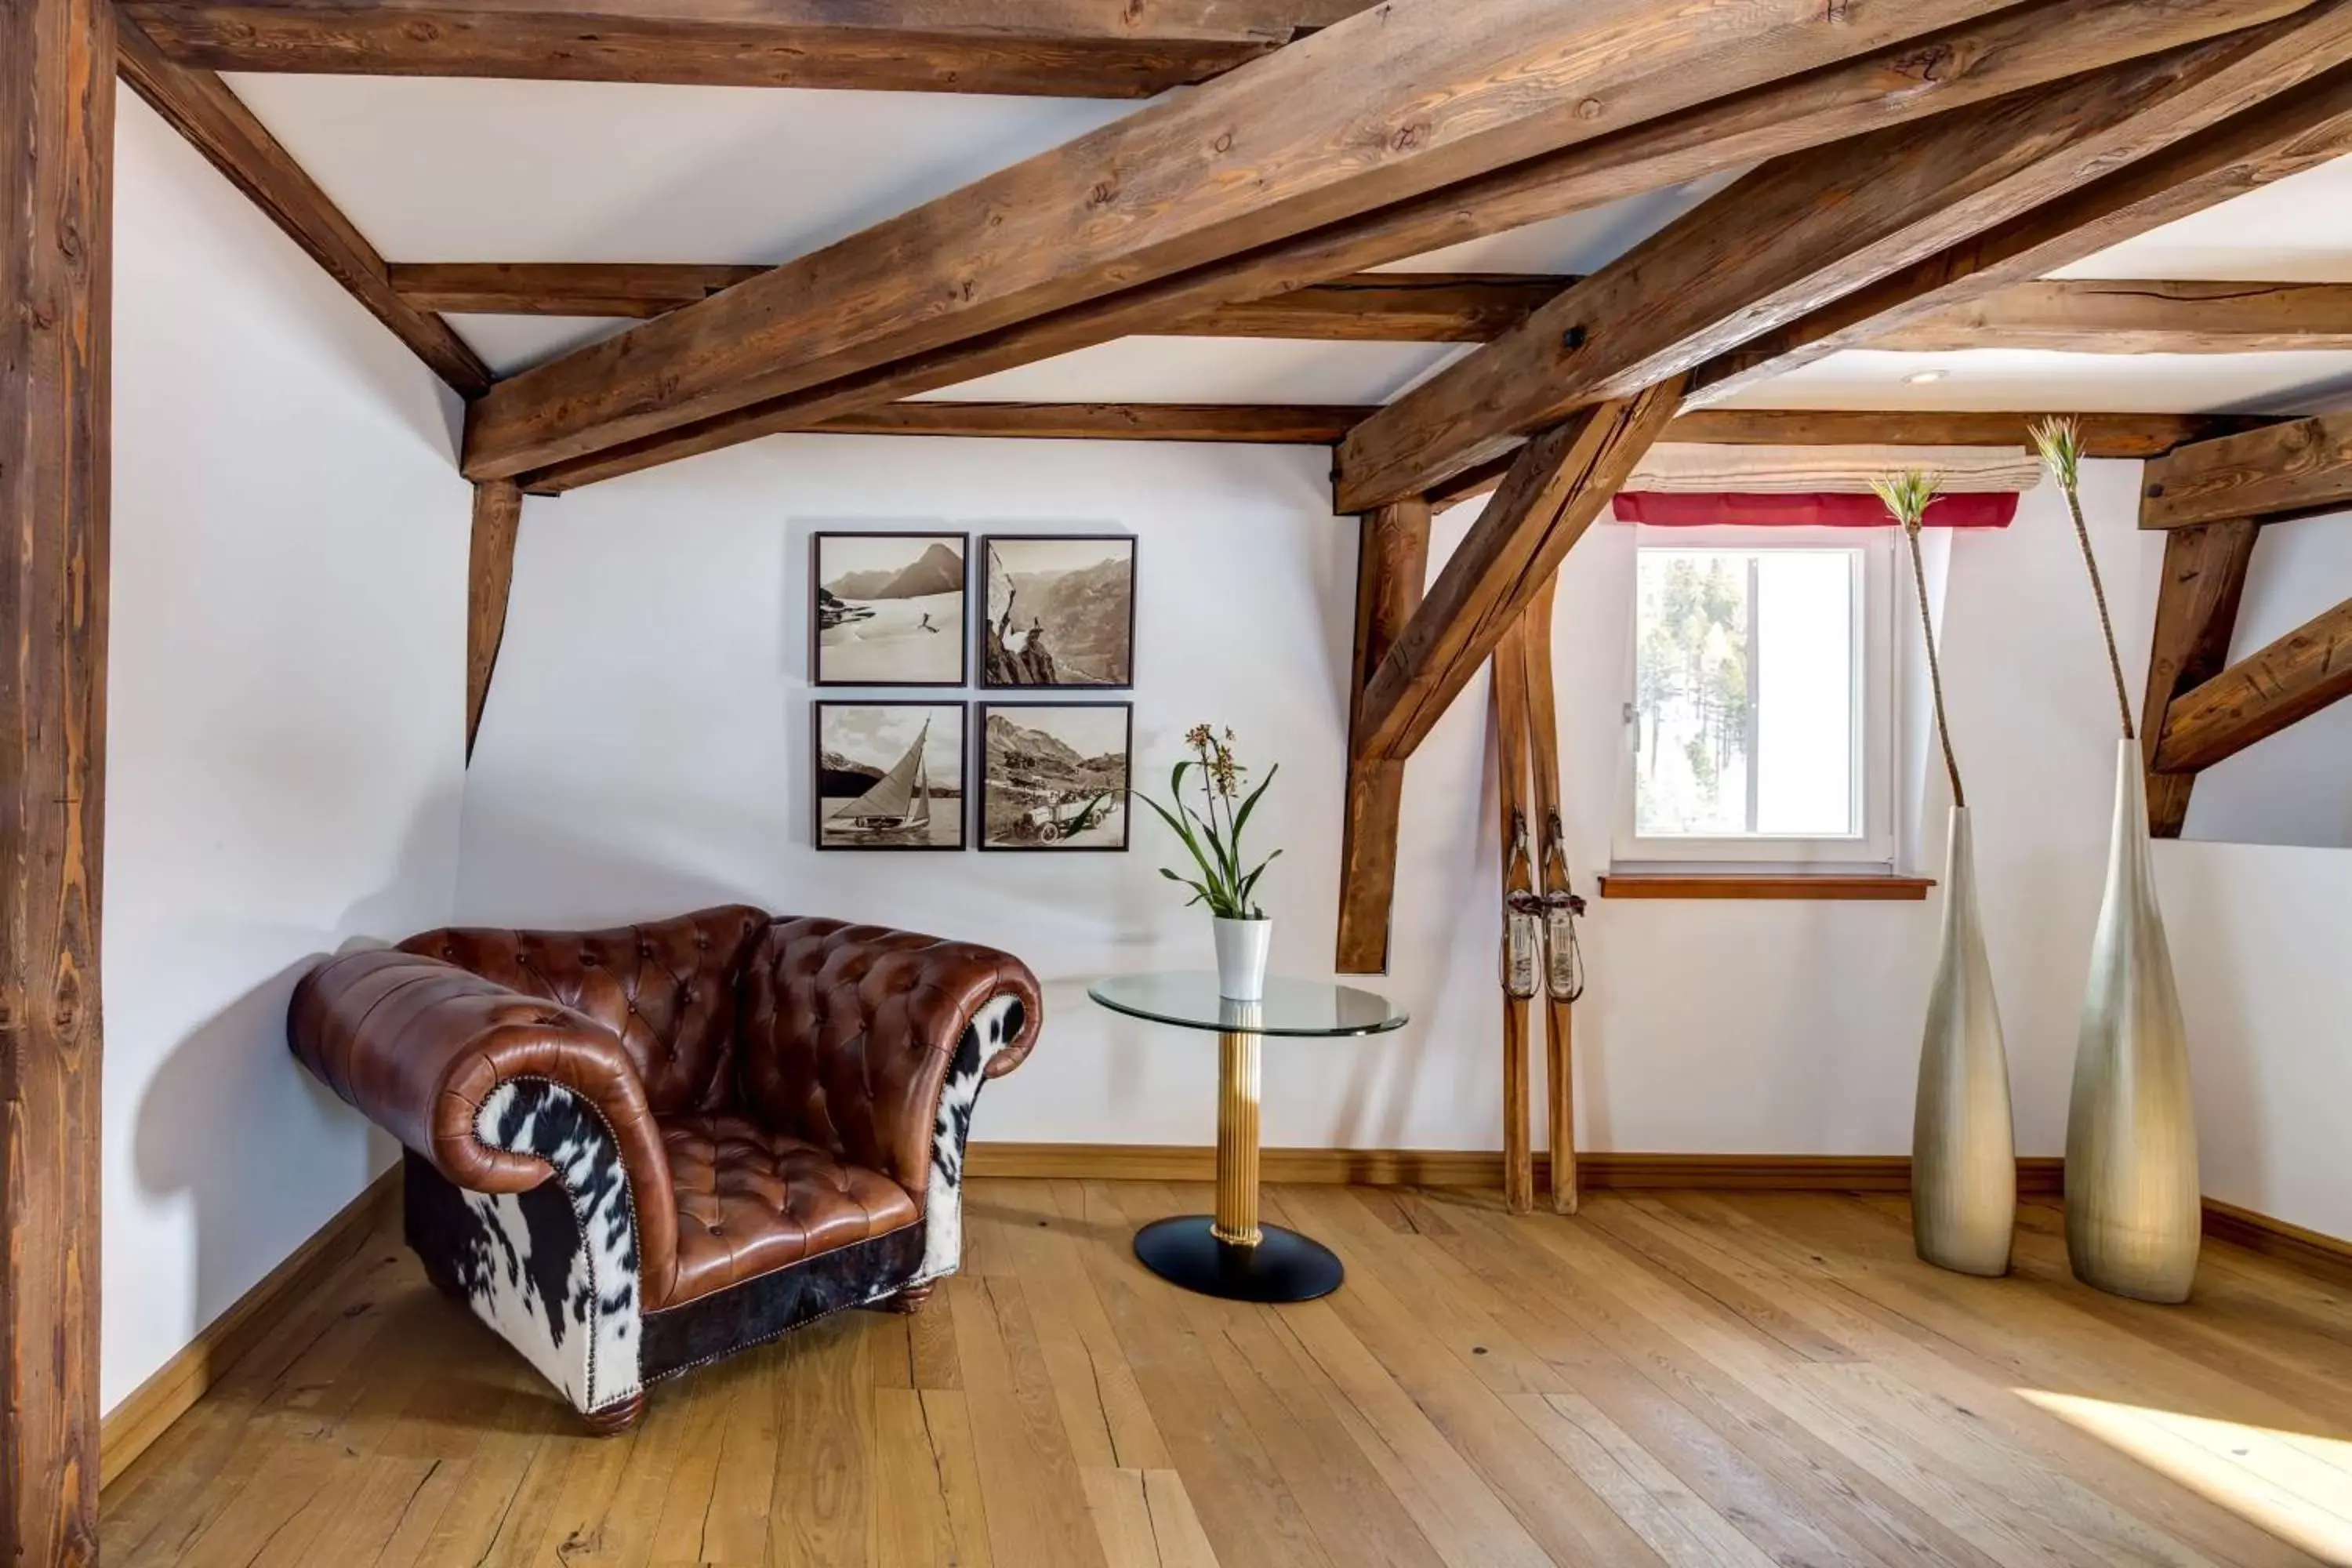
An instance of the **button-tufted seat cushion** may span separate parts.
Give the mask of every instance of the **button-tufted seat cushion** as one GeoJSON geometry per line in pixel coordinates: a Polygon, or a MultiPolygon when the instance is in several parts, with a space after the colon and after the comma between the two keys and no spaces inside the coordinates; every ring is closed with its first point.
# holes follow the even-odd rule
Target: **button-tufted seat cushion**
{"type": "Polygon", "coordinates": [[[914,1196],[897,1182],[791,1134],[772,1132],[744,1115],[719,1113],[659,1119],[677,1212],[677,1273],[665,1303],[672,1307],[814,1256],[917,1223],[919,1216],[914,1196]]]}

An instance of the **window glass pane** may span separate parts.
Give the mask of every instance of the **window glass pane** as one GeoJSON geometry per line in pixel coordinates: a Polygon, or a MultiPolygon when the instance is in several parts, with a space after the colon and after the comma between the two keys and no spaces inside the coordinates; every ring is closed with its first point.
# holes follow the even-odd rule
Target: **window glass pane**
{"type": "Polygon", "coordinates": [[[1638,552],[1634,731],[1634,825],[1637,837],[1847,837],[1856,832],[1855,720],[1860,686],[1854,656],[1856,551],[1836,549],[1748,551],[1644,548],[1638,552]]]}

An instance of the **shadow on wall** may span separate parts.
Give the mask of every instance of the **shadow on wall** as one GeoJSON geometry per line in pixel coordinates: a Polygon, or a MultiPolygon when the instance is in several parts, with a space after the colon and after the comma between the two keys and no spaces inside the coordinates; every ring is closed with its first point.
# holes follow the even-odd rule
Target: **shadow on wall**
{"type": "MultiPolygon", "coordinates": [[[[295,1061],[286,1046],[286,1009],[297,981],[329,953],[322,945],[286,964],[191,1030],[165,1054],[145,1081],[133,1130],[133,1167],[142,1196],[164,1199],[184,1194],[193,1226],[193,1331],[210,1324],[365,1188],[398,1154],[395,1141],[366,1121],[295,1061]]],[[[336,952],[386,945],[409,933],[400,927],[417,906],[415,875],[437,858],[449,811],[437,805],[420,814],[401,839],[393,881],[349,906],[329,929],[244,928],[247,943],[283,953],[352,932],[336,952]]]]}

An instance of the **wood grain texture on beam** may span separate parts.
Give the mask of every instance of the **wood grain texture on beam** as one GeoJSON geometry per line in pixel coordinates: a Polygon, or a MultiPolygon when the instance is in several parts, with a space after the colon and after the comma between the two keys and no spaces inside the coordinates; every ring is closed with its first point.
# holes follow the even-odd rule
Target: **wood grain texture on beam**
{"type": "Polygon", "coordinates": [[[99,1562],[101,1105],[100,911],[106,750],[115,22],[107,0],[16,0],[0,6],[0,1562],[85,1568],[99,1562]]]}
{"type": "Polygon", "coordinates": [[[124,81],[460,396],[478,397],[493,379],[486,364],[438,317],[418,308],[394,289],[385,261],[216,74],[173,62],[132,25],[121,26],[119,68],[124,81]]]}
{"type": "Polygon", "coordinates": [[[393,289],[416,310],[436,312],[513,314],[649,319],[691,304],[768,269],[761,266],[647,263],[390,263],[387,273],[393,289]]]}
{"type": "Polygon", "coordinates": [[[1406,493],[1423,493],[1589,402],[1622,397],[1700,363],[2093,179],[2120,160],[2153,152],[2310,74],[2314,42],[2352,47],[2352,10],[2321,40],[2290,26],[2299,17],[2152,56],[1765,164],[1561,294],[1516,330],[1434,374],[1369,421],[1340,446],[1339,510],[1358,511],[1406,493]]]}
{"type": "Polygon", "coordinates": [[[2210,680],[2225,668],[2259,526],[2253,520],[2237,519],[2173,530],[2168,535],[2152,632],[2148,672],[2139,723],[2150,834],[2157,838],[2177,838],[2182,831],[2195,780],[2194,774],[2158,773],[2154,762],[2167,715],[2179,696],[2210,680]]]}
{"type": "Polygon", "coordinates": [[[2352,599],[2347,599],[2175,700],[2167,713],[2153,763],[2158,773],[2192,773],[2207,769],[2352,693],[2352,599]]]}
{"type": "Polygon", "coordinates": [[[558,492],[780,432],[809,428],[835,413],[912,396],[1124,336],[1149,332],[1223,303],[1262,298],[1978,101],[2221,31],[2240,11],[2161,0],[2031,0],[1990,16],[1857,56],[1843,63],[1656,119],[1148,284],[943,347],[917,351],[840,380],[757,400],[738,409],[535,468],[523,482],[532,491],[558,492]]]}
{"type": "MultiPolygon", "coordinates": [[[[1387,973],[1404,765],[1402,762],[1361,754],[1351,743],[1346,785],[1335,972],[1354,974],[1387,973]]],[[[1356,616],[1350,682],[1352,734],[1366,688],[1423,598],[1427,576],[1431,512],[1428,503],[1413,499],[1361,518],[1356,616]]]]}
{"type": "Polygon", "coordinates": [[[2177,528],[2237,517],[2276,519],[2352,507],[2352,413],[2275,423],[2259,429],[2183,447],[2144,470],[2140,526],[2148,530],[2177,528]]]}
{"type": "MultiPolygon", "coordinates": [[[[1843,349],[1864,347],[1919,318],[2045,275],[2126,240],[2352,152],[2352,65],[2338,65],[2297,86],[2268,88],[2273,95],[2170,145],[1851,293],[1710,361],[1693,375],[1693,401],[1707,405],[1843,349]]],[[[2314,65],[2342,61],[2352,47],[2352,11],[2338,0],[2325,0],[2303,15],[2262,31],[2270,47],[2234,75],[2242,81],[2259,80],[2271,64],[2289,81],[2305,78],[2314,65]]]]}
{"type": "Polygon", "coordinates": [[[470,539],[467,611],[466,756],[470,760],[500,648],[508,610],[522,502],[522,492],[509,481],[488,481],[476,484],[470,539]]]}
{"type": "Polygon", "coordinates": [[[1630,400],[1597,405],[1524,445],[1496,494],[1454,552],[1366,689],[1352,744],[1358,754],[1408,758],[1463,689],[1672,419],[1681,399],[1678,377],[1630,400]]]}
{"type": "Polygon", "coordinates": [[[754,6],[718,0],[132,0],[123,8],[177,60],[212,70],[435,76],[1139,99],[1219,75],[1365,6],[1370,0],[762,0],[754,6]]]}
{"type": "MultiPolygon", "coordinates": [[[[1572,280],[1545,275],[1435,272],[1358,274],[1259,300],[1223,304],[1163,327],[1154,335],[1260,337],[1333,341],[1422,342],[1484,342],[1507,330],[1572,280]]],[[[640,263],[392,263],[389,271],[394,288],[419,309],[437,311],[649,319],[698,301],[771,269],[760,265],[640,263]]]]}
{"type": "MultiPolygon", "coordinates": [[[[2029,426],[2048,415],[2036,413],[1714,408],[1684,410],[1669,426],[1662,441],[1715,445],[1989,447],[2032,448],[2029,426]]],[[[2257,416],[2143,414],[2074,415],[2087,457],[2134,459],[2158,458],[2186,443],[2276,422],[2257,416]]],[[[1508,453],[1455,475],[1432,491],[1430,500],[1439,510],[1494,490],[1512,458],[1508,453]]]]}
{"type": "MultiPolygon", "coordinates": [[[[1491,0],[1466,9],[1445,0],[1391,0],[1218,79],[992,174],[716,296],[504,381],[475,405],[468,422],[465,471],[473,479],[509,477],[855,377],[873,377],[908,360],[1148,286],[1706,102],[2000,10],[1997,0],[1918,0],[1824,16],[1815,0],[1760,0],[1695,13],[1671,0],[1624,0],[1601,7],[1560,6],[1552,0],[1491,0]]],[[[1282,286],[1212,291],[1166,320],[1282,286]]],[[[1290,287],[1361,269],[1343,265],[1287,280],[1290,287]]],[[[903,392],[866,384],[863,402],[894,401],[903,392]]]]}
{"type": "Polygon", "coordinates": [[[834,416],[814,428],[820,433],[1315,445],[1335,443],[1367,410],[1359,405],[964,403],[946,401],[910,401],[834,416]]]}
{"type": "Polygon", "coordinates": [[[1872,349],[1940,353],[1976,349],[2019,349],[2114,354],[2168,353],[2193,354],[2352,349],[2352,284],[2192,280],[2053,279],[2021,283],[1917,318],[1870,340],[1872,349]]]}

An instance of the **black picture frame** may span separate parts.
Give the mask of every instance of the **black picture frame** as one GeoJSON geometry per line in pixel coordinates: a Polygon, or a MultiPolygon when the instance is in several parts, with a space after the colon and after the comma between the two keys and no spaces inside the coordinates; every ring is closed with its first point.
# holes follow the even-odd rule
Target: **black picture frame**
{"type": "Polygon", "coordinates": [[[893,851],[960,853],[971,847],[972,838],[972,782],[970,743],[972,705],[962,701],[907,699],[818,700],[811,703],[810,789],[812,845],[818,850],[865,853],[893,851]],[[825,716],[829,710],[848,709],[917,709],[954,713],[962,731],[954,748],[958,784],[951,814],[957,828],[952,843],[929,842],[885,836],[894,830],[877,829],[868,842],[827,841],[828,800],[837,805],[859,797],[836,794],[829,798],[824,791],[825,716]]]}
{"type": "Polygon", "coordinates": [[[1135,687],[1138,568],[1140,543],[1134,534],[1109,532],[987,532],[978,536],[977,564],[973,571],[980,613],[973,617],[977,686],[985,690],[1077,692],[1082,691],[1132,691],[1135,687]],[[1125,547],[1127,581],[1127,608],[1124,629],[1126,665],[1121,679],[1050,680],[1004,679],[994,666],[1000,661],[992,645],[997,631],[991,625],[987,594],[998,546],[1005,543],[1116,543],[1125,547]]]}
{"type": "MultiPolygon", "coordinates": [[[[1127,853],[1131,847],[1133,814],[1133,705],[1132,701],[1026,700],[1008,702],[979,702],[972,704],[972,838],[976,847],[984,852],[1016,853],[1127,853]],[[1035,842],[992,842],[988,803],[992,785],[988,751],[991,715],[1073,710],[1112,711],[1119,713],[1124,781],[1118,791],[1119,837],[1116,843],[1071,843],[1059,840],[1059,834],[1042,837],[1035,842]]],[[[1059,809],[1050,802],[1044,809],[1050,815],[1059,809]]]]}
{"type": "Polygon", "coordinates": [[[876,689],[951,689],[965,687],[971,679],[975,620],[971,614],[972,542],[971,533],[950,530],[900,529],[870,531],[836,529],[814,531],[811,536],[807,605],[810,684],[818,688],[876,689]],[[952,630],[955,667],[953,678],[931,679],[828,674],[825,658],[824,601],[830,595],[824,584],[826,542],[840,540],[875,541],[894,540],[924,541],[953,545],[960,558],[959,623],[952,630]]]}

